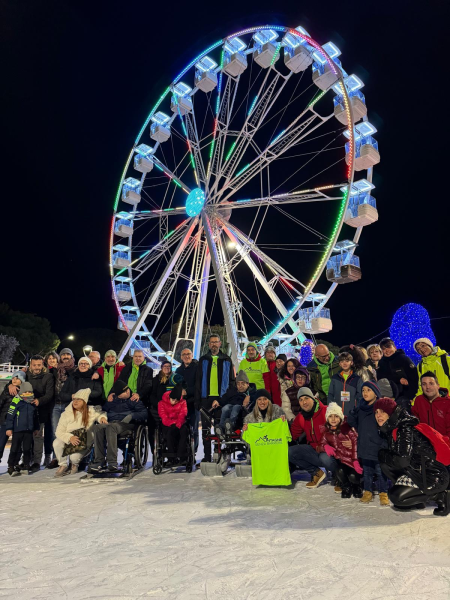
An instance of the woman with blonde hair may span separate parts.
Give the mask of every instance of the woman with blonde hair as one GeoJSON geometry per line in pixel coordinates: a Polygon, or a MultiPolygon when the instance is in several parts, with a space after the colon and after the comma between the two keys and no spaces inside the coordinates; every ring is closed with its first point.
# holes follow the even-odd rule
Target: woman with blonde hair
{"type": "Polygon", "coordinates": [[[366,363],[367,366],[372,368],[376,372],[378,368],[379,362],[383,355],[381,347],[377,344],[370,344],[367,348],[368,359],[366,363]]]}
{"type": "Polygon", "coordinates": [[[87,388],[81,389],[74,393],[73,398],[61,416],[55,433],[56,437],[53,443],[54,452],[59,465],[55,475],[56,478],[77,473],[82,458],[88,454],[93,443],[94,437],[92,432],[92,428],[96,422],[103,423],[108,423],[107,414],[101,410],[100,406],[88,406],[88,402],[91,390],[87,388]],[[68,457],[70,457],[70,470],[68,466],[68,457]]]}
{"type": "Polygon", "coordinates": [[[256,391],[256,401],[254,409],[244,419],[243,431],[248,430],[248,424],[252,423],[271,422],[279,418],[286,420],[285,414],[282,408],[277,405],[272,403],[270,393],[263,389],[261,389],[256,391]]]}

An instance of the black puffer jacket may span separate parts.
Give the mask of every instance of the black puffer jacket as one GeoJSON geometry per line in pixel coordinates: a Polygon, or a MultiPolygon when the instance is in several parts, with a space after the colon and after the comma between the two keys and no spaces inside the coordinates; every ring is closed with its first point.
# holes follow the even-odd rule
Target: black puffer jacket
{"type": "Polygon", "coordinates": [[[8,410],[11,404],[11,402],[14,397],[9,394],[9,384],[6,384],[0,396],[0,427],[4,424],[7,416],[8,410]]]}
{"type": "Polygon", "coordinates": [[[429,439],[414,427],[419,424],[419,420],[404,409],[398,406],[385,424],[380,429],[381,435],[386,436],[388,441],[388,450],[379,450],[379,461],[385,463],[394,471],[402,471],[405,475],[409,476],[418,487],[427,493],[431,493],[435,490],[442,488],[443,483],[448,483],[447,467],[436,461],[436,453],[429,439]],[[397,428],[396,437],[392,434],[397,428]]]}
{"type": "Polygon", "coordinates": [[[398,388],[400,397],[404,397],[411,400],[417,395],[419,381],[417,369],[411,359],[407,356],[403,350],[399,349],[390,357],[383,356],[380,360],[377,371],[377,380],[385,378],[394,381],[398,388]],[[404,377],[408,382],[408,386],[403,386],[399,380],[404,377]]]}
{"type": "Polygon", "coordinates": [[[35,398],[39,401],[38,412],[39,423],[45,423],[50,417],[54,406],[55,384],[54,376],[50,373],[42,373],[38,375],[33,375],[29,369],[26,374],[26,379],[32,386],[35,398]]]}
{"type": "Polygon", "coordinates": [[[80,390],[89,388],[91,391],[88,402],[88,406],[92,406],[103,405],[105,401],[103,394],[103,388],[101,379],[92,380],[93,370],[91,369],[83,373],[76,369],[72,375],[65,382],[59,396],[59,400],[63,403],[67,405],[73,400],[72,395],[80,390]]]}

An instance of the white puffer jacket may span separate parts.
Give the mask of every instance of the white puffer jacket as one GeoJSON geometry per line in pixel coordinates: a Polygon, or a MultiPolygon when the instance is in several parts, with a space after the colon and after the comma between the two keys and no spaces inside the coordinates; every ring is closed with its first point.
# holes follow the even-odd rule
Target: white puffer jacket
{"type": "MultiPolygon", "coordinates": [[[[67,444],[70,443],[70,439],[72,436],[72,432],[83,427],[82,420],[82,416],[81,412],[73,410],[72,403],[71,401],[61,416],[55,433],[56,438],[67,444]]],[[[107,414],[101,410],[101,406],[88,406],[89,416],[88,426],[86,428],[88,432],[88,441],[90,444],[93,437],[91,431],[90,431],[95,423],[100,421],[101,417],[107,419],[107,414]]]]}

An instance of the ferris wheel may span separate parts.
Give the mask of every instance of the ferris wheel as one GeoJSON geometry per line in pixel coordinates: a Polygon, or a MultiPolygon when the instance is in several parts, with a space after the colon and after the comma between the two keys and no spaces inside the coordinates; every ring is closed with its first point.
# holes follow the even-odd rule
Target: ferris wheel
{"type": "Polygon", "coordinates": [[[371,172],[380,159],[375,127],[368,120],[362,80],[355,74],[348,75],[341,64],[339,48],[331,41],[321,46],[302,27],[260,26],[246,29],[215,43],[190,62],[161,95],[141,128],[127,161],[115,201],[110,242],[112,293],[119,315],[118,326],[129,334],[119,356],[140,348],[155,365],[167,354],[158,341],[164,331],[176,329],[169,342],[174,361],[179,344],[191,347],[196,358],[201,354],[203,329],[213,324],[219,310],[234,363],[238,361],[249,336],[259,336],[260,345],[277,338],[282,346],[301,343],[306,336],[331,331],[332,325],[327,302],[339,284],[357,281],[362,275],[356,250],[363,227],[378,219],[371,172]]]}

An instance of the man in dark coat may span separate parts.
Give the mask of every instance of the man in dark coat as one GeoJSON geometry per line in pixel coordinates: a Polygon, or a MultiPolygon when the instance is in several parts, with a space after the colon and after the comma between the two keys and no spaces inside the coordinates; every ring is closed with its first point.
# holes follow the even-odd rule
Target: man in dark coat
{"type": "Polygon", "coordinates": [[[39,424],[39,432],[34,438],[34,451],[32,464],[30,468],[31,473],[39,471],[42,459],[44,439],[44,424],[49,421],[54,407],[54,378],[52,374],[45,372],[44,359],[41,355],[33,355],[30,361],[30,366],[26,374],[26,379],[32,386],[34,395],[34,399],[33,403],[37,408],[39,424]]]}
{"type": "MultiPolygon", "coordinates": [[[[211,410],[213,402],[220,399],[227,391],[230,387],[235,385],[235,373],[231,358],[220,350],[221,344],[220,336],[212,334],[209,340],[209,349],[208,353],[201,357],[197,367],[195,397],[195,403],[207,412],[211,410]]],[[[211,443],[205,439],[210,432],[210,423],[202,416],[202,435],[205,455],[203,461],[211,462],[211,443]]]]}
{"type": "Polygon", "coordinates": [[[125,366],[120,374],[119,379],[127,384],[130,388],[132,392],[131,397],[132,402],[141,400],[148,408],[150,400],[150,394],[152,389],[153,369],[147,366],[143,351],[137,349],[134,351],[132,363],[125,366]]]}
{"type": "Polygon", "coordinates": [[[181,352],[181,358],[182,364],[176,369],[176,373],[182,376],[184,382],[183,386],[186,391],[186,396],[184,396],[184,400],[186,400],[188,411],[187,421],[193,429],[195,449],[197,451],[199,443],[199,426],[200,416],[199,407],[195,402],[195,386],[198,361],[194,359],[192,351],[188,348],[184,348],[181,352]]]}
{"type": "Polygon", "coordinates": [[[402,349],[397,349],[394,342],[391,338],[383,338],[379,344],[383,352],[383,356],[379,361],[377,373],[377,380],[384,379],[393,380],[398,389],[399,393],[397,403],[410,412],[411,408],[411,402],[417,394],[419,383],[417,370],[415,365],[402,349]]]}

